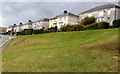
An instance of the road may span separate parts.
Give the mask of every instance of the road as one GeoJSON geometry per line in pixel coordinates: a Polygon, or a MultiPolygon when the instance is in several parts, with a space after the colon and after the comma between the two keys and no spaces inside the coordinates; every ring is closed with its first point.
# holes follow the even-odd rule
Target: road
{"type": "Polygon", "coordinates": [[[12,40],[10,39],[16,38],[14,36],[2,35],[0,35],[1,36],[0,41],[0,50],[1,52],[2,48],[6,48],[4,47],[12,40]]]}

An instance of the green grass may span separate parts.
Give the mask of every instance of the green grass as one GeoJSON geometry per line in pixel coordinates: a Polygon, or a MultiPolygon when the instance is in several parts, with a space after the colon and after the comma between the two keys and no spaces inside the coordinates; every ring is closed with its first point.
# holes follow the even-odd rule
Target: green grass
{"type": "Polygon", "coordinates": [[[3,72],[117,72],[118,68],[118,57],[114,55],[118,54],[117,48],[118,34],[118,29],[104,29],[102,30],[95,30],[85,31],[65,32],[59,32],[55,33],[43,34],[35,35],[23,36],[13,39],[11,43],[3,50],[3,72]]]}

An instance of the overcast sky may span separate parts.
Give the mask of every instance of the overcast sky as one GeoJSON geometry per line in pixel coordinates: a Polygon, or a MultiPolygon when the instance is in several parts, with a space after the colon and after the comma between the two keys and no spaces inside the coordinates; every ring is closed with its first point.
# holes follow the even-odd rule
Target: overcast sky
{"type": "Polygon", "coordinates": [[[0,26],[7,27],[10,25],[17,24],[19,24],[21,21],[23,24],[28,22],[29,19],[33,20],[31,21],[36,21],[43,18],[50,18],[54,17],[59,14],[60,14],[65,10],[66,10],[77,15],[82,12],[84,12],[84,11],[94,7],[97,6],[110,3],[112,2],[3,2],[1,3],[0,4],[0,8],[2,8],[2,9],[0,13],[0,19],[2,19],[2,22],[0,22],[0,26]]]}

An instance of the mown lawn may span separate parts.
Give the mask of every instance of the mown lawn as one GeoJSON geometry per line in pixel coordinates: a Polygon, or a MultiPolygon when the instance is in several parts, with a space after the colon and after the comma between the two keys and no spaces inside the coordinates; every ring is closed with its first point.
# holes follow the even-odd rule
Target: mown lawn
{"type": "Polygon", "coordinates": [[[51,33],[45,34],[33,35],[27,36],[23,36],[13,39],[11,43],[4,49],[2,55],[3,53],[2,59],[3,57],[3,72],[117,72],[118,68],[118,56],[116,56],[118,53],[117,48],[118,40],[118,29],[104,29],[102,30],[95,30],[85,31],[65,32],[51,33]]]}

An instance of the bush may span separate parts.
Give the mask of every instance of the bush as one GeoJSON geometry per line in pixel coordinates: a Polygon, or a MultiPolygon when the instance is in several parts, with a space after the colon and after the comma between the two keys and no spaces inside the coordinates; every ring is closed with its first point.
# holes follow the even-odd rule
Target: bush
{"type": "Polygon", "coordinates": [[[93,29],[97,29],[98,23],[95,23],[85,26],[86,31],[87,29],[92,30],[93,29]]]}
{"type": "Polygon", "coordinates": [[[69,31],[79,31],[84,30],[84,26],[82,25],[66,25],[68,26],[64,26],[60,28],[60,31],[64,32],[69,31]]]}
{"type": "Polygon", "coordinates": [[[80,31],[84,30],[84,26],[82,25],[73,25],[70,30],[71,31],[80,31]]]}
{"type": "Polygon", "coordinates": [[[56,32],[56,29],[47,29],[43,31],[43,33],[47,33],[56,32]]]}
{"type": "Polygon", "coordinates": [[[113,28],[117,28],[120,27],[120,19],[116,20],[114,20],[113,23],[113,28]]]}
{"type": "Polygon", "coordinates": [[[38,30],[33,30],[34,35],[35,34],[39,34],[43,33],[43,29],[36,29],[38,30]]]}
{"type": "Polygon", "coordinates": [[[97,28],[100,29],[107,29],[111,26],[108,25],[110,24],[106,22],[102,22],[98,23],[98,24],[97,28]]]}
{"type": "Polygon", "coordinates": [[[57,26],[53,27],[47,29],[49,30],[55,30],[56,33],[57,31],[57,26]]]}
{"type": "Polygon", "coordinates": [[[26,29],[22,31],[21,30],[20,35],[32,35],[33,31],[33,29],[26,29]]]}
{"type": "Polygon", "coordinates": [[[62,26],[60,29],[60,31],[65,32],[66,30],[67,32],[70,27],[70,25],[66,25],[68,26],[62,26]]]}
{"type": "Polygon", "coordinates": [[[20,32],[17,32],[16,34],[17,36],[20,35],[20,32]]]}
{"type": "Polygon", "coordinates": [[[57,32],[57,26],[53,27],[52,27],[43,31],[43,33],[46,33],[57,32]]]}
{"type": "Polygon", "coordinates": [[[9,31],[8,30],[7,35],[10,35],[11,31],[9,31]]]}
{"type": "Polygon", "coordinates": [[[15,32],[12,32],[12,35],[15,35],[15,32]]]}
{"type": "Polygon", "coordinates": [[[95,17],[85,17],[85,18],[81,20],[80,24],[83,25],[88,25],[94,23],[95,23],[96,19],[95,17]]]}

